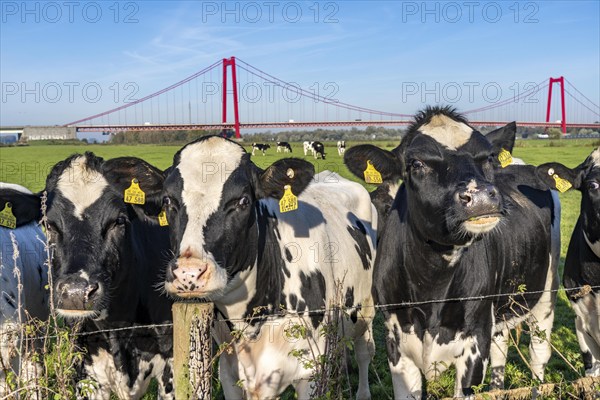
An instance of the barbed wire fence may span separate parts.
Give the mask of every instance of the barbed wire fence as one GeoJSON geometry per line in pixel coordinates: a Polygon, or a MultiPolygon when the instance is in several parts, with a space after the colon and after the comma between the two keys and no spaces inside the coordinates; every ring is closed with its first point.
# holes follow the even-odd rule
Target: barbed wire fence
{"type": "MultiPolygon", "coordinates": [[[[13,350],[21,356],[21,365],[32,359],[35,362],[40,360],[40,355],[34,354],[32,344],[42,341],[47,344],[54,340],[67,339],[73,342],[77,337],[98,335],[117,332],[130,332],[138,330],[165,328],[173,328],[173,323],[139,325],[110,329],[102,329],[94,331],[80,332],[67,328],[55,315],[50,319],[50,323],[65,330],[69,330],[68,334],[61,330],[44,329],[45,334],[36,336],[34,326],[40,326],[40,321],[24,321],[10,329],[1,332],[9,337],[16,335],[22,338],[19,344],[19,348],[13,350]]],[[[421,301],[373,305],[366,305],[362,308],[371,307],[379,311],[385,310],[390,311],[440,303],[483,301],[509,297],[517,297],[561,292],[574,293],[583,295],[600,288],[600,286],[583,285],[579,287],[554,289],[525,292],[521,291],[506,293],[421,301]]],[[[288,310],[281,310],[268,314],[261,313],[245,318],[218,318],[219,322],[231,323],[235,326],[243,326],[259,319],[268,321],[264,323],[277,323],[278,319],[289,317],[300,319],[305,319],[315,315],[339,315],[340,306],[335,306],[309,310],[300,313],[288,310]]],[[[552,350],[579,376],[578,380],[568,383],[577,393],[567,394],[572,398],[582,398],[596,399],[600,398],[600,378],[585,377],[554,345],[552,350]]],[[[519,399],[556,394],[557,390],[565,390],[556,383],[548,383],[537,386],[486,392],[484,398],[488,399],[511,398],[519,399]]],[[[41,388],[31,382],[31,371],[25,380],[24,370],[20,367],[21,371],[13,371],[14,375],[11,381],[5,384],[15,386],[14,390],[0,399],[11,399],[20,394],[22,398],[42,398],[39,393],[52,388],[41,388]]],[[[74,358],[81,357],[81,352],[74,351],[74,358]]],[[[45,378],[43,383],[51,383],[51,379],[45,378]]],[[[213,363],[221,352],[212,358],[213,363]]],[[[243,333],[243,328],[239,332],[238,339],[243,333]]],[[[345,314],[353,309],[344,309],[345,314]]],[[[245,336],[245,340],[258,340],[249,338],[245,336]]],[[[69,383],[65,381],[60,383],[64,385],[69,383]]],[[[45,351],[50,349],[45,345],[45,351]]],[[[72,373],[67,375],[73,377],[72,373]]]]}

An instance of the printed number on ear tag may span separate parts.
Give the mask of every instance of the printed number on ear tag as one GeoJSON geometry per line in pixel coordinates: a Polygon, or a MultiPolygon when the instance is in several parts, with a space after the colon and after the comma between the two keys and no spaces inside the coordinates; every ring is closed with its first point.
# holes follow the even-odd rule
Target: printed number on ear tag
{"type": "Polygon", "coordinates": [[[11,229],[15,229],[16,227],[16,218],[13,213],[12,210],[12,205],[10,202],[6,202],[4,207],[2,211],[0,211],[0,226],[3,226],[11,229]]]}
{"type": "Polygon", "coordinates": [[[555,182],[556,188],[559,192],[563,193],[570,189],[572,185],[568,180],[561,178],[560,178],[558,174],[555,173],[551,176],[554,178],[555,182]]]}
{"type": "Polygon", "coordinates": [[[168,222],[165,209],[162,209],[158,216],[158,221],[160,226],[167,226],[169,225],[168,222]]]}
{"type": "Polygon", "coordinates": [[[513,159],[511,153],[505,149],[502,149],[498,155],[498,159],[500,163],[502,168],[504,168],[509,165],[513,164],[513,159]]]}
{"type": "Polygon", "coordinates": [[[125,190],[124,195],[124,203],[137,204],[141,205],[145,204],[145,192],[143,192],[139,186],[139,181],[134,178],[129,188],[125,190]]]}
{"type": "Polygon", "coordinates": [[[366,183],[379,184],[383,183],[382,177],[380,172],[376,169],[371,161],[372,160],[367,160],[367,167],[364,171],[364,175],[365,181],[366,183]]]}
{"type": "Polygon", "coordinates": [[[280,208],[280,212],[283,213],[296,210],[298,207],[298,198],[292,193],[290,185],[284,185],[284,194],[279,203],[280,208]]]}

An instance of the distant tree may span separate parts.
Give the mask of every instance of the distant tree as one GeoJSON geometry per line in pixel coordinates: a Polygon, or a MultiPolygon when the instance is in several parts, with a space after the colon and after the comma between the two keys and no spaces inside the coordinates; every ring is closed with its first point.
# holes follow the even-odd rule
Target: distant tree
{"type": "Polygon", "coordinates": [[[547,132],[549,136],[550,139],[562,139],[563,135],[562,131],[558,128],[549,128],[547,132]]]}

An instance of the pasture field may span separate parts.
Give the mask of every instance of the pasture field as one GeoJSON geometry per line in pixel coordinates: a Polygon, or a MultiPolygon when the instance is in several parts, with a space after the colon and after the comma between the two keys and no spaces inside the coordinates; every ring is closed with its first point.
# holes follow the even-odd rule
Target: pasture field
{"type": "MultiPolygon", "coordinates": [[[[106,158],[125,156],[137,156],[164,170],[171,165],[173,156],[181,146],[127,145],[34,145],[25,147],[0,147],[0,181],[22,184],[35,192],[43,189],[47,174],[55,163],[74,153],[89,151],[106,158]]],[[[546,370],[548,382],[564,383],[577,379],[583,374],[583,366],[575,333],[573,313],[564,292],[559,292],[552,342],[556,350],[546,370]],[[574,369],[563,360],[567,359],[574,369]]],[[[518,141],[513,154],[528,163],[536,165],[550,161],[557,161],[572,167],[583,161],[599,143],[593,140],[564,140],[559,142],[545,141],[518,141]]],[[[338,154],[334,142],[326,144],[327,160],[316,160],[311,156],[304,156],[301,143],[292,143],[293,153],[276,153],[273,146],[264,157],[258,152],[251,158],[258,166],[265,167],[280,158],[292,156],[306,159],[314,163],[317,172],[330,170],[355,181],[360,181],[349,173],[338,154]]],[[[385,334],[381,316],[377,316],[375,326],[377,351],[371,367],[370,382],[373,399],[393,398],[392,386],[386,358],[385,334]]],[[[580,193],[575,190],[560,195],[562,203],[561,243],[561,272],[568,243],[579,212],[580,193]]],[[[512,388],[530,386],[535,384],[527,367],[513,345],[510,351],[506,377],[506,388],[512,388]]],[[[452,371],[444,374],[437,382],[428,384],[428,393],[435,398],[453,395],[452,371]]],[[[528,359],[528,337],[519,338],[514,334],[520,350],[528,359]]],[[[386,141],[373,143],[391,150],[398,142],[386,141]]],[[[353,386],[356,373],[355,365],[351,364],[349,368],[353,386]]],[[[247,151],[251,151],[249,144],[244,144],[247,151]]],[[[144,397],[150,399],[156,396],[151,394],[144,397]]],[[[346,143],[349,148],[354,143],[346,143]]],[[[292,394],[283,398],[293,398],[292,394]]],[[[374,188],[365,185],[370,191],[374,188]]]]}

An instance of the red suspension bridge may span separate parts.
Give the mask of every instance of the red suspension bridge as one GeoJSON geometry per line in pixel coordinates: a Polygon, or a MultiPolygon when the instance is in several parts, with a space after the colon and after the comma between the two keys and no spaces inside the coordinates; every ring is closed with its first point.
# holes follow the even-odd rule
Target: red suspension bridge
{"type": "MultiPolygon", "coordinates": [[[[345,103],[336,99],[337,85],[331,82],[321,85],[316,83],[305,90],[300,85],[282,80],[239,59],[231,57],[219,61],[176,83],[144,97],[112,109],[68,123],[64,126],[75,126],[78,131],[101,131],[105,132],[188,129],[193,130],[233,130],[239,139],[241,129],[358,126],[393,126],[406,125],[411,122],[412,115],[377,110],[345,103]],[[234,113],[230,121],[228,113],[232,108],[234,113]]],[[[520,126],[546,127],[558,127],[566,134],[568,128],[599,128],[600,107],[582,93],[563,76],[525,85],[512,96],[492,102],[484,107],[463,111],[474,126],[501,126],[515,119],[520,126]],[[555,83],[559,90],[560,97],[552,103],[555,83]],[[544,104],[546,113],[543,121],[544,104]],[[567,103],[569,112],[567,121],[567,103]]],[[[449,86],[450,90],[459,88],[449,86]]]]}

